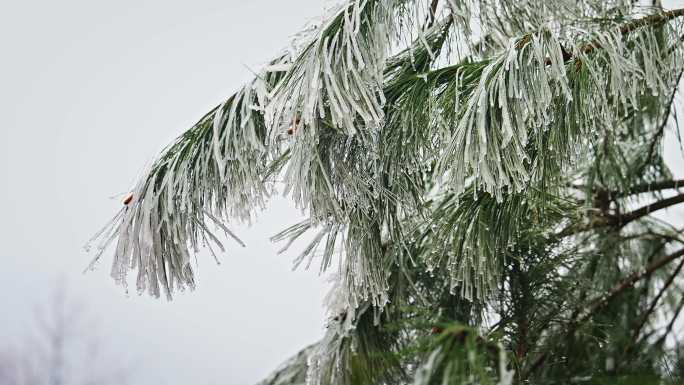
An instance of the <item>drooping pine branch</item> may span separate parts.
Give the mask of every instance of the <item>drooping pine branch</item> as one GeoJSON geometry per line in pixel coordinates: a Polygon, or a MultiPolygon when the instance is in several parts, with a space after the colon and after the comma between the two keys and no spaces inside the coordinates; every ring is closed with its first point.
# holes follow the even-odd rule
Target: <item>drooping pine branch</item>
{"type": "MultiPolygon", "coordinates": [[[[637,282],[649,287],[664,278],[655,273],[682,256],[681,252],[660,258],[653,245],[671,235],[665,224],[637,220],[684,201],[683,195],[662,199],[616,217],[631,195],[679,188],[664,165],[655,140],[644,145],[639,138],[662,136],[665,126],[648,125],[662,117],[662,106],[671,105],[682,61],[678,43],[682,27],[674,21],[684,10],[660,12],[632,21],[630,1],[559,0],[555,2],[375,0],[345,2],[320,24],[295,39],[293,48],[260,71],[257,78],[208,114],[166,150],[125,201],[123,210],[100,237],[104,245],[117,239],[114,276],[122,282],[128,269],[138,269],[138,286],[156,294],[195,284],[190,253],[211,245],[223,246],[214,229],[232,236],[226,224],[235,219],[248,219],[268,198],[277,180],[309,218],[274,237],[291,242],[313,230],[312,239],[295,262],[307,265],[319,257],[323,271],[338,261],[340,276],[329,306],[332,315],[324,340],[297,357],[291,370],[278,371],[272,381],[307,379],[311,385],[338,385],[409,382],[452,383],[475,371],[493,382],[492,369],[510,379],[509,360],[532,371],[556,350],[542,351],[582,322],[593,331],[602,326],[584,316],[584,310],[597,311],[615,325],[632,324],[634,308],[651,312],[663,294],[631,290],[637,282]],[[494,360],[476,342],[468,352],[457,339],[428,335],[438,346],[425,342],[426,330],[413,327],[418,323],[484,327],[489,312],[510,317],[500,323],[501,342],[516,341],[516,345],[499,346],[494,360]],[[582,207],[579,195],[566,186],[580,180],[594,200],[582,207]],[[570,327],[555,320],[567,317],[576,307],[569,293],[584,292],[570,327]],[[598,280],[604,281],[605,296],[589,302],[598,280]],[[473,46],[470,24],[481,27],[481,42],[473,46]],[[645,270],[621,278],[625,266],[643,266],[645,270]],[[620,299],[626,304],[612,314],[603,307],[620,299]],[[643,157],[645,176],[628,168],[643,157]]],[[[573,357],[581,365],[600,356],[599,352],[573,357]]]]}

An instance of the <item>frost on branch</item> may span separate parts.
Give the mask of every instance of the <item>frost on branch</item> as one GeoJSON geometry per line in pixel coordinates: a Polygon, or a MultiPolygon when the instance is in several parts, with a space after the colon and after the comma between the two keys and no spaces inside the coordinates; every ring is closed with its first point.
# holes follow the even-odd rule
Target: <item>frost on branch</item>
{"type": "Polygon", "coordinates": [[[90,241],[97,244],[97,251],[91,267],[96,263],[108,245],[116,239],[116,246],[111,275],[119,284],[126,285],[127,270],[138,269],[137,289],[158,297],[162,291],[170,297],[174,289],[193,288],[195,283],[191,254],[206,246],[214,253],[212,245],[224,251],[223,244],[215,234],[217,231],[243,244],[224,224],[233,219],[249,221],[254,209],[262,206],[269,194],[269,185],[263,178],[268,155],[265,147],[266,131],[261,115],[256,112],[268,100],[262,83],[275,80],[276,75],[266,74],[261,78],[247,85],[221,105],[210,112],[166,150],[133,189],[129,200],[113,220],[90,241]]]}
{"type": "Polygon", "coordinates": [[[609,131],[619,131],[622,127],[621,121],[630,111],[642,109],[641,98],[644,94],[665,95],[672,84],[674,72],[673,61],[663,54],[666,47],[658,46],[654,28],[646,28],[625,36],[616,28],[606,32],[589,34],[569,51],[571,60],[563,58],[564,49],[551,30],[545,29],[510,41],[507,49],[490,60],[475,81],[461,85],[462,93],[459,97],[458,117],[453,136],[440,163],[440,168],[446,173],[456,193],[463,192],[471,176],[475,186],[499,198],[508,193],[518,192],[556,176],[569,167],[591,140],[609,131]],[[639,46],[638,50],[626,49],[631,45],[639,46]],[[598,45],[601,49],[587,49],[598,45]]]}

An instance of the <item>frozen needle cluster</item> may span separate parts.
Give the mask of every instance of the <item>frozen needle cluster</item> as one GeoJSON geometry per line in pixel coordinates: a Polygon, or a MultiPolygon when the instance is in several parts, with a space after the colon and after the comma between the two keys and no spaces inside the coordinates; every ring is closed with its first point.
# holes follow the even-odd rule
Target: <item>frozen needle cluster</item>
{"type": "MultiPolygon", "coordinates": [[[[129,270],[137,271],[137,289],[156,296],[195,286],[194,256],[203,246],[216,253],[227,237],[244,246],[228,227],[235,222],[249,222],[278,190],[290,197],[309,218],[272,237],[288,246],[301,237],[309,239],[295,263],[307,266],[318,260],[322,272],[336,266],[336,282],[331,293],[326,337],[279,368],[264,384],[495,384],[506,385],[532,379],[541,380],[571,372],[595,374],[590,366],[558,364],[541,370],[550,354],[559,354],[558,340],[575,340],[584,323],[623,291],[649,278],[636,305],[646,314],[628,322],[632,339],[642,344],[624,352],[637,352],[648,339],[640,339],[657,304],[675,281],[662,268],[680,256],[667,253],[680,233],[651,217],[650,213],[684,201],[677,196],[663,199],[662,190],[678,188],[662,158],[662,141],[684,65],[681,44],[683,10],[665,11],[657,5],[638,7],[631,1],[348,0],[333,8],[321,23],[307,27],[251,81],[212,110],[164,150],[132,190],[119,214],[93,238],[97,261],[110,244],[115,244],[112,277],[125,286],[129,270]],[[657,203],[638,208],[645,194],[657,203]],[[607,253],[617,263],[604,263],[607,253]],[[601,278],[601,289],[591,283],[601,278]],[[575,298],[577,302],[549,298],[575,298]]],[[[616,322],[617,310],[595,322],[616,322]]]]}

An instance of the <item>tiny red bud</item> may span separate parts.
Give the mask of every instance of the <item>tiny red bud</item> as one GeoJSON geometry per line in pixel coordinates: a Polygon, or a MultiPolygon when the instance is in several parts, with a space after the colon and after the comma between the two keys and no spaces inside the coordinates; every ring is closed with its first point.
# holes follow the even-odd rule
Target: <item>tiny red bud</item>
{"type": "Polygon", "coordinates": [[[132,193],[128,193],[124,198],[123,200],[123,204],[126,205],[130,204],[131,203],[133,199],[133,195],[132,193]]]}

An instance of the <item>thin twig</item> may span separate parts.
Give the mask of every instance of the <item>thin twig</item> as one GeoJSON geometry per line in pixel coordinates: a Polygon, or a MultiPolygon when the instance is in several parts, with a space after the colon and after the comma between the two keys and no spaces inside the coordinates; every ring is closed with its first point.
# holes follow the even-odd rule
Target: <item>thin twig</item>
{"type": "Polygon", "coordinates": [[[428,18],[427,28],[429,28],[433,25],[436,18],[436,12],[439,2],[439,0],[432,0],[430,6],[430,8],[428,18]]]}
{"type": "Polygon", "coordinates": [[[617,198],[649,192],[654,192],[669,189],[677,189],[684,188],[684,179],[678,179],[676,180],[669,180],[657,182],[641,184],[630,187],[627,191],[622,192],[616,191],[610,192],[611,196],[617,198]]]}
{"type": "MultiPolygon", "coordinates": [[[[653,26],[664,23],[678,17],[684,16],[684,9],[677,9],[650,15],[622,25],[619,30],[622,35],[625,35],[635,30],[645,26],[653,26]]],[[[581,52],[586,54],[598,49],[603,48],[599,40],[595,39],[594,41],[586,44],[580,48],[581,52]]]]}
{"type": "Polygon", "coordinates": [[[674,326],[675,323],[681,312],[684,307],[684,297],[682,297],[678,306],[674,313],[674,314],[665,331],[662,336],[658,339],[654,345],[656,346],[660,346],[664,343],[667,336],[673,330],[674,326]]]}
{"type": "Polygon", "coordinates": [[[684,258],[675,269],[658,293],[654,298],[651,303],[649,307],[642,317],[640,322],[635,329],[632,338],[636,340],[651,314],[653,313],[660,299],[671,285],[674,281],[677,276],[684,266],[684,258]]]}
{"type": "MultiPolygon", "coordinates": [[[[613,298],[624,292],[627,289],[631,287],[640,280],[649,276],[659,269],[680,257],[684,256],[684,248],[683,248],[650,264],[645,270],[634,273],[623,280],[605,295],[593,300],[587,305],[587,309],[582,317],[568,329],[567,334],[569,335],[573,334],[579,325],[590,318],[596,311],[607,303],[613,298]]],[[[537,370],[545,361],[548,356],[548,352],[543,352],[537,358],[526,372],[522,378],[528,378],[530,374],[537,370]]]]}
{"type": "Polygon", "coordinates": [[[656,211],[670,207],[684,202],[684,193],[667,198],[641,207],[628,213],[619,215],[615,223],[623,226],[633,221],[648,215],[656,211]]]}
{"type": "Polygon", "coordinates": [[[634,273],[624,279],[606,294],[590,302],[589,309],[579,321],[580,322],[584,321],[590,317],[593,313],[604,305],[610,300],[620,294],[640,280],[650,276],[656,271],[684,255],[684,247],[678,251],[664,257],[650,264],[643,270],[634,273]]]}

